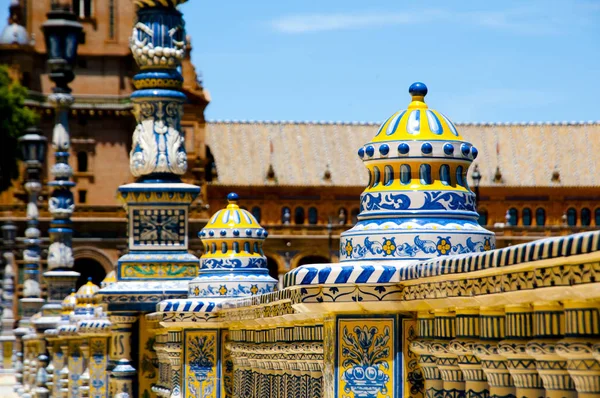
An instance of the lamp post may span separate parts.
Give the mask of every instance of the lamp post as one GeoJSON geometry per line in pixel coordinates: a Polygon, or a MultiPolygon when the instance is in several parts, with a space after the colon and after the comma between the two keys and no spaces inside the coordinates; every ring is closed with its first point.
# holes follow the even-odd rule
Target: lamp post
{"type": "Polygon", "coordinates": [[[2,331],[0,335],[0,349],[3,353],[0,356],[2,362],[0,367],[6,371],[14,368],[14,360],[13,356],[14,350],[14,342],[15,338],[12,332],[14,325],[14,310],[13,306],[14,292],[15,260],[13,251],[16,240],[17,230],[16,226],[9,221],[0,227],[3,243],[3,255],[5,264],[2,279],[2,293],[0,302],[2,303],[2,314],[0,324],[2,331]]]}
{"type": "Polygon", "coordinates": [[[74,171],[69,164],[70,136],[68,115],[73,99],[68,83],[73,82],[79,37],[82,31],[82,25],[78,22],[75,14],[71,12],[67,3],[56,1],[47,15],[48,19],[42,26],[45,38],[48,57],[49,78],[56,84],[48,98],[55,108],[55,124],[53,129],[52,144],[54,149],[55,163],[50,172],[55,179],[48,184],[52,191],[48,206],[53,218],[49,228],[50,242],[48,253],[48,270],[44,275],[49,287],[48,296],[50,304],[54,305],[56,311],[60,311],[60,303],[72,290],[79,274],[69,271],[73,266],[72,241],[72,223],[70,218],[74,210],[74,200],[71,190],[75,184],[70,179],[74,171]]]}
{"type": "Polygon", "coordinates": [[[26,247],[23,254],[24,265],[23,280],[23,291],[21,301],[21,314],[25,324],[28,324],[28,319],[40,309],[42,303],[40,283],[40,270],[41,250],[40,246],[39,213],[37,205],[39,194],[42,188],[40,178],[42,164],[45,158],[46,138],[42,136],[37,128],[30,128],[19,140],[26,165],[26,176],[25,189],[29,195],[27,207],[27,228],[25,232],[25,241],[26,247]]]}
{"type": "Polygon", "coordinates": [[[473,182],[474,189],[475,193],[475,198],[476,210],[479,215],[478,207],[479,209],[480,194],[480,190],[479,190],[482,177],[477,164],[475,164],[473,171],[471,175],[473,182]]]}

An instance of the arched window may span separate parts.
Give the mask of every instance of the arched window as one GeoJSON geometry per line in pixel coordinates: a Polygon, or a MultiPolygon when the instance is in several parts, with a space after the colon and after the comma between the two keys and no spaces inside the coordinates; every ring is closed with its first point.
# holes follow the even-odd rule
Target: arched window
{"type": "Polygon", "coordinates": [[[428,164],[422,164],[419,169],[419,174],[420,180],[422,185],[428,185],[432,183],[431,170],[431,166],[428,164]]]}
{"type": "Polygon", "coordinates": [[[386,165],[384,169],[384,185],[388,186],[392,184],[394,179],[394,174],[392,166],[388,165],[386,165]]]}
{"type": "Polygon", "coordinates": [[[522,212],[523,225],[526,226],[531,226],[532,222],[532,213],[530,208],[524,208],[522,212]]]}
{"type": "Polygon", "coordinates": [[[376,165],[373,169],[373,187],[377,186],[379,184],[380,180],[380,171],[378,167],[376,165]]]}
{"type": "Polygon", "coordinates": [[[411,181],[411,169],[409,165],[403,164],[400,169],[400,180],[402,184],[409,184],[411,181]]]}
{"type": "Polygon", "coordinates": [[[371,186],[372,188],[372,185],[373,179],[371,170],[368,170],[368,178],[369,178],[367,186],[370,188],[371,186]]]}
{"type": "Polygon", "coordinates": [[[355,208],[351,210],[351,218],[352,224],[356,224],[358,221],[357,216],[358,216],[360,211],[359,210],[358,208],[355,208]]]}
{"type": "Polygon", "coordinates": [[[595,224],[595,225],[600,227],[600,208],[596,208],[594,212],[595,224]]]}
{"type": "Polygon", "coordinates": [[[515,208],[510,208],[509,211],[509,223],[511,226],[515,226],[518,224],[519,218],[519,214],[517,209],[515,208]]]}
{"type": "Polygon", "coordinates": [[[299,225],[304,224],[305,218],[305,213],[304,208],[300,207],[296,207],[294,217],[294,223],[299,225]]]}
{"type": "Polygon", "coordinates": [[[456,170],[456,177],[457,185],[462,186],[464,186],[463,175],[463,168],[462,166],[458,166],[456,170]]]}
{"type": "Polygon", "coordinates": [[[577,223],[577,212],[575,208],[569,208],[567,211],[567,224],[570,226],[575,226],[577,223]]]}
{"type": "Polygon", "coordinates": [[[81,151],[77,153],[77,171],[80,172],[87,172],[88,170],[88,153],[84,151],[81,151]]]}
{"type": "Polygon", "coordinates": [[[450,176],[450,170],[449,165],[444,164],[440,166],[440,179],[443,185],[451,185],[450,176]]]}
{"type": "Polygon", "coordinates": [[[282,224],[284,224],[286,225],[291,223],[291,215],[290,208],[288,207],[283,207],[282,210],[281,214],[281,218],[282,224]]]}
{"type": "Polygon", "coordinates": [[[273,277],[274,279],[278,279],[279,275],[277,261],[270,257],[267,257],[267,267],[269,272],[269,276],[273,277]]]}
{"type": "Polygon", "coordinates": [[[486,226],[488,222],[488,211],[484,209],[483,209],[479,211],[478,212],[479,215],[478,222],[481,226],[486,226]]]}
{"type": "Polygon", "coordinates": [[[259,224],[261,221],[261,208],[256,206],[252,208],[251,212],[254,217],[259,224]]]}
{"type": "Polygon", "coordinates": [[[536,209],[536,215],[535,213],[536,221],[536,225],[539,226],[543,226],[545,225],[546,217],[546,213],[544,209],[540,207],[536,209]]]}
{"type": "Polygon", "coordinates": [[[584,226],[590,226],[591,224],[591,212],[589,208],[585,208],[581,209],[581,225],[584,226]]]}
{"type": "Polygon", "coordinates": [[[308,220],[309,224],[314,225],[318,223],[318,211],[316,207],[310,207],[308,211],[308,220]]]}

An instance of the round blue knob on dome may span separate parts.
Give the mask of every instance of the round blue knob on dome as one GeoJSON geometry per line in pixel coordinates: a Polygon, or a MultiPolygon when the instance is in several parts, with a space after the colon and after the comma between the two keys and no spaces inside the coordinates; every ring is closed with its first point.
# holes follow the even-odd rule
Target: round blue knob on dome
{"type": "Polygon", "coordinates": [[[361,159],[364,157],[365,153],[364,149],[362,146],[360,149],[359,147],[358,154],[361,159]]]}
{"type": "Polygon", "coordinates": [[[225,236],[226,234],[226,230],[221,230],[220,233],[221,236],[225,236]]]}
{"type": "Polygon", "coordinates": [[[464,156],[468,156],[470,152],[470,149],[468,145],[464,144],[462,144],[461,147],[461,151],[464,156]]]}
{"type": "Polygon", "coordinates": [[[379,147],[379,152],[384,156],[388,154],[389,152],[389,146],[386,144],[384,144],[379,147]]]}
{"type": "Polygon", "coordinates": [[[201,231],[200,234],[201,237],[203,237],[207,234],[206,233],[205,231],[201,231]]]}
{"type": "Polygon", "coordinates": [[[372,157],[374,154],[374,147],[370,145],[366,147],[366,154],[370,157],[372,157]]]}
{"type": "Polygon", "coordinates": [[[227,199],[230,203],[234,203],[238,201],[239,197],[237,193],[233,192],[232,192],[227,195],[227,199]]]}
{"type": "Polygon", "coordinates": [[[211,237],[214,236],[214,231],[210,230],[212,231],[209,231],[209,234],[211,237]]]}
{"type": "Polygon", "coordinates": [[[268,236],[268,233],[265,229],[263,233],[263,234],[265,238],[268,236]]]}
{"type": "Polygon", "coordinates": [[[398,152],[403,155],[407,154],[409,151],[409,145],[405,143],[402,143],[398,145],[398,152]]]}
{"type": "Polygon", "coordinates": [[[409,87],[409,91],[410,95],[414,97],[417,96],[423,97],[427,95],[428,91],[427,86],[423,83],[419,82],[415,82],[409,87]]]}
{"type": "Polygon", "coordinates": [[[246,229],[245,233],[246,233],[247,236],[251,236],[252,232],[252,230],[250,229],[246,229]]]}
{"type": "Polygon", "coordinates": [[[446,155],[452,155],[454,151],[454,146],[452,144],[448,143],[446,143],[443,148],[446,155]]]}
{"type": "Polygon", "coordinates": [[[239,236],[239,230],[235,229],[233,232],[234,236],[239,236]]]}
{"type": "Polygon", "coordinates": [[[427,142],[426,142],[422,144],[421,150],[423,154],[431,154],[433,149],[431,143],[427,142]]]}
{"type": "Polygon", "coordinates": [[[471,154],[474,160],[475,159],[476,159],[478,155],[478,151],[474,146],[472,147],[471,148],[471,154]]]}

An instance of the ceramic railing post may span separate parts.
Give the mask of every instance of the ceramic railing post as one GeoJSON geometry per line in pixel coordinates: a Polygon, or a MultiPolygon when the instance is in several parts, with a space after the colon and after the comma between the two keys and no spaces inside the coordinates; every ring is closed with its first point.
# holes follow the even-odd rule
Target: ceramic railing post
{"type": "Polygon", "coordinates": [[[505,338],[505,313],[503,308],[498,308],[482,307],[480,310],[480,341],[474,345],[474,353],[480,361],[490,387],[489,393],[490,397],[495,398],[514,396],[515,392],[514,384],[511,375],[508,371],[505,358],[498,354],[498,342],[505,338]]]}
{"type": "Polygon", "coordinates": [[[489,396],[489,387],[486,376],[481,366],[481,362],[473,353],[473,347],[479,340],[480,335],[479,320],[479,310],[476,308],[456,308],[456,339],[452,340],[449,345],[449,350],[457,356],[457,363],[462,372],[465,382],[465,398],[484,398],[489,396]]]}
{"type": "Polygon", "coordinates": [[[42,354],[38,358],[39,368],[36,377],[36,387],[33,394],[34,398],[46,398],[50,397],[50,391],[47,386],[49,380],[49,376],[46,369],[49,363],[49,359],[46,355],[42,354]]]}
{"type": "Polygon", "coordinates": [[[70,355],[69,350],[69,343],[68,339],[63,338],[60,342],[60,348],[63,355],[63,366],[59,373],[60,381],[59,385],[60,395],[61,398],[69,398],[69,377],[70,379],[69,370],[69,359],[70,355]]]}
{"type": "Polygon", "coordinates": [[[433,314],[429,312],[419,312],[417,316],[417,338],[411,342],[411,350],[420,356],[418,362],[423,372],[425,380],[424,390],[426,391],[427,396],[436,396],[443,393],[443,381],[436,363],[436,358],[430,352],[430,347],[435,337],[435,318],[433,314]]]}
{"type": "Polygon", "coordinates": [[[109,388],[111,396],[123,398],[127,396],[132,397],[133,391],[133,383],[135,378],[136,372],[132,365],[133,359],[131,355],[132,349],[132,343],[133,327],[138,318],[136,314],[132,313],[112,313],[108,315],[112,324],[111,328],[112,336],[110,343],[110,352],[109,359],[114,366],[110,373],[109,388]]]}
{"type": "Polygon", "coordinates": [[[182,372],[183,374],[182,365],[182,357],[183,353],[182,338],[183,332],[180,330],[169,330],[167,342],[165,348],[171,366],[170,367],[171,372],[170,376],[171,382],[171,390],[169,398],[180,398],[182,395],[182,372]]]}
{"type": "Polygon", "coordinates": [[[516,390],[517,397],[541,397],[545,396],[545,392],[542,381],[537,371],[535,359],[526,352],[527,343],[534,337],[533,309],[530,304],[520,304],[505,306],[506,318],[506,334],[505,339],[498,343],[498,353],[502,356],[507,359],[506,365],[512,377],[516,390]]]}
{"type": "Polygon", "coordinates": [[[565,339],[559,341],[556,347],[557,353],[567,360],[567,368],[578,394],[578,398],[590,398],[600,396],[600,362],[594,356],[594,346],[600,344],[600,303],[582,300],[570,300],[564,302],[565,320],[565,339]]]}
{"type": "Polygon", "coordinates": [[[465,393],[465,383],[462,371],[458,363],[458,356],[450,350],[450,341],[456,337],[456,317],[455,313],[445,310],[435,310],[434,315],[435,340],[430,344],[430,352],[436,359],[436,364],[443,382],[444,396],[449,398],[456,397],[463,397],[465,393]]]}
{"type": "Polygon", "coordinates": [[[558,341],[564,337],[565,327],[565,319],[563,307],[559,302],[540,302],[534,304],[534,337],[527,345],[527,353],[536,360],[536,365],[539,375],[542,380],[546,393],[546,398],[577,398],[577,393],[575,386],[567,368],[567,361],[556,352],[557,345],[558,341]]]}

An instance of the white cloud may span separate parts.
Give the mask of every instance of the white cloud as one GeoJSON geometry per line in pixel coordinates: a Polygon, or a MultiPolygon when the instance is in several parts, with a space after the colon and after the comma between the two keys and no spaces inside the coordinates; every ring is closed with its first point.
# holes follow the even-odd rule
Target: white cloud
{"type": "Polygon", "coordinates": [[[460,24],[507,31],[519,34],[531,34],[536,35],[553,33],[564,21],[538,8],[529,7],[500,11],[484,11],[464,12],[430,8],[425,10],[404,12],[366,12],[362,13],[302,14],[283,16],[271,21],[272,27],[276,30],[284,33],[295,34],[314,32],[370,28],[395,25],[411,25],[433,23],[460,24]]]}

